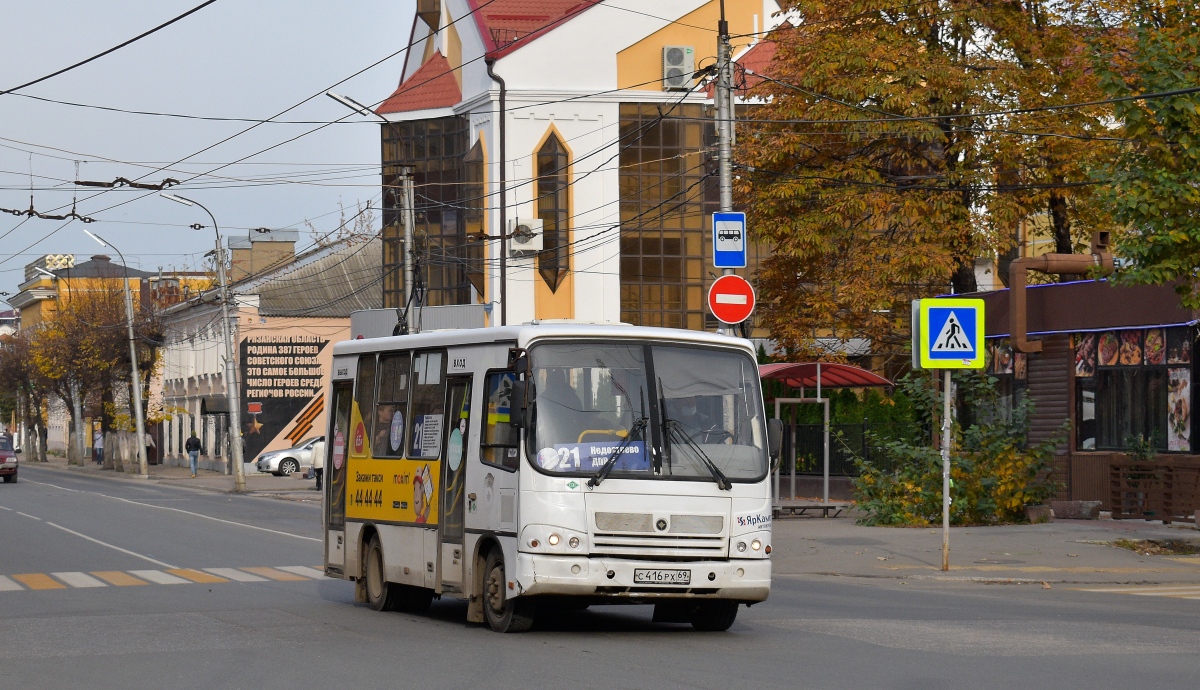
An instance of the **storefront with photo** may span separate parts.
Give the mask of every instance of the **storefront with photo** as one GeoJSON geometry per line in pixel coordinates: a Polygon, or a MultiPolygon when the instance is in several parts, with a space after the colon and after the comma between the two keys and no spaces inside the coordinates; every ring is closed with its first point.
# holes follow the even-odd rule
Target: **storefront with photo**
{"type": "Polygon", "coordinates": [[[1062,498],[1073,500],[1099,500],[1109,507],[1109,463],[1125,459],[1137,445],[1149,443],[1160,457],[1186,461],[1200,460],[1193,437],[1197,422],[1192,383],[1194,379],[1198,313],[1183,308],[1172,286],[1117,286],[1101,280],[1029,286],[1026,291],[1027,339],[1041,341],[1041,352],[1023,353],[1013,347],[1008,289],[980,294],[986,305],[987,369],[1012,402],[1028,396],[1035,405],[1028,440],[1036,443],[1062,434],[1056,465],[1056,477],[1063,485],[1062,498]]]}

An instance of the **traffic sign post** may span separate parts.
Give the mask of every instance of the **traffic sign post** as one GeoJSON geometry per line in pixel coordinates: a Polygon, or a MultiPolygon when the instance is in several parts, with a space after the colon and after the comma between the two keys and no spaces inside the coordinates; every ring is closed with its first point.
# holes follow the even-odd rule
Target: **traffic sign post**
{"type": "Polygon", "coordinates": [[[935,298],[913,302],[913,338],[914,364],[919,364],[921,369],[944,369],[944,393],[942,427],[943,501],[943,540],[942,571],[949,571],[949,511],[951,503],[950,492],[951,398],[951,370],[956,369],[982,369],[984,365],[984,302],[980,299],[956,298],[935,298]]]}
{"type": "Polygon", "coordinates": [[[711,313],[719,320],[726,324],[737,324],[748,318],[755,308],[755,296],[753,288],[748,281],[739,276],[731,274],[721,276],[713,282],[708,294],[708,302],[711,313]]]}
{"type": "Polygon", "coordinates": [[[738,212],[718,212],[713,214],[712,226],[713,230],[713,266],[717,268],[743,268],[747,265],[746,217],[744,213],[738,212]]]}

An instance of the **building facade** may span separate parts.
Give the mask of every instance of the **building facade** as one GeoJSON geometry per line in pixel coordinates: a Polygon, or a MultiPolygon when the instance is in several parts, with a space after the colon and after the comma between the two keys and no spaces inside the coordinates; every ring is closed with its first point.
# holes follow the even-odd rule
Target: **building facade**
{"type": "MultiPolygon", "coordinates": [[[[561,318],[698,329],[717,327],[705,304],[706,289],[720,272],[711,265],[711,213],[717,210],[716,130],[711,95],[694,73],[715,59],[720,0],[664,0],[655,4],[653,18],[633,1],[421,0],[411,33],[410,48],[397,90],[381,104],[384,211],[384,307],[403,307],[406,302],[403,175],[411,170],[413,181],[413,284],[427,305],[492,304],[492,324],[561,318]],[[523,225],[535,230],[530,242],[498,239],[523,225]]],[[[724,3],[737,60],[753,53],[758,33],[771,27],[778,8],[772,0],[730,0],[724,3]]],[[[739,272],[752,279],[756,256],[739,272]]]]}
{"type": "MultiPolygon", "coordinates": [[[[323,434],[324,393],[328,386],[333,343],[350,337],[350,311],[379,307],[381,247],[380,239],[352,237],[294,254],[295,231],[274,231],[270,237],[255,238],[249,251],[264,250],[258,255],[241,255],[246,270],[256,269],[230,285],[230,332],[235,354],[244,459],[249,463],[262,452],[290,447],[305,439],[323,434]]],[[[162,427],[162,450],[168,464],[187,464],[184,443],[194,430],[202,440],[202,468],[230,472],[229,420],[230,400],[225,384],[225,349],[218,292],[210,289],[163,313],[166,341],[161,372],[152,388],[152,404],[160,404],[165,418],[162,427]]],[[[231,248],[244,240],[230,238],[231,248]]]]}

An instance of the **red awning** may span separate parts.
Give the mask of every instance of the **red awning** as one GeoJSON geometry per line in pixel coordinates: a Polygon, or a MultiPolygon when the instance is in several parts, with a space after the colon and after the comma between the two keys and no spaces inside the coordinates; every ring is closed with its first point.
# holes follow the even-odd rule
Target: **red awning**
{"type": "MultiPolygon", "coordinates": [[[[862,368],[850,365],[834,363],[820,363],[820,383],[823,388],[850,388],[894,385],[891,381],[862,368]]],[[[777,380],[793,388],[817,388],[817,362],[809,363],[782,363],[764,364],[759,366],[761,378],[777,380]]]]}

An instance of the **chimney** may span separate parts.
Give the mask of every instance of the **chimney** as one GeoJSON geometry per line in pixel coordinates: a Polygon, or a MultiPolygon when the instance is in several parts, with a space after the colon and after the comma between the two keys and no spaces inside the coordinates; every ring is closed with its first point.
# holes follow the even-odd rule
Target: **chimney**
{"type": "Polygon", "coordinates": [[[273,230],[260,234],[255,233],[248,237],[229,237],[228,242],[231,258],[230,281],[234,282],[289,263],[295,257],[295,247],[299,233],[296,229],[273,230]]]}

